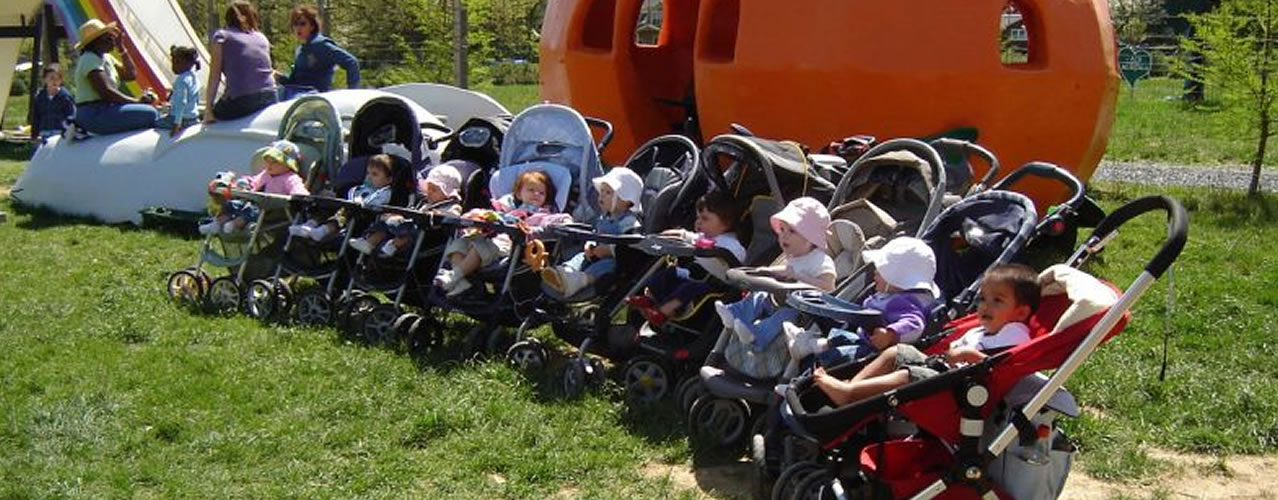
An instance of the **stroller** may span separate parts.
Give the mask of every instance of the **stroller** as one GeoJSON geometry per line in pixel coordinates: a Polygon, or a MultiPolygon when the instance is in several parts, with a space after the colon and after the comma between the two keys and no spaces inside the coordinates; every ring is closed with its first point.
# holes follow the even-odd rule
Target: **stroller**
{"type": "MultiPolygon", "coordinates": [[[[270,270],[281,257],[279,243],[281,236],[275,223],[284,218],[286,197],[235,190],[230,195],[258,204],[263,218],[255,226],[258,230],[269,229],[267,233],[232,236],[224,241],[222,237],[206,238],[201,248],[201,257],[195,266],[171,274],[167,283],[170,298],[183,302],[207,306],[213,310],[226,312],[240,310],[241,305],[249,306],[246,299],[253,287],[247,280],[269,274],[270,270]],[[202,268],[205,263],[218,267],[235,268],[234,275],[214,284],[215,280],[202,268]]],[[[290,106],[282,118],[278,138],[294,142],[300,152],[299,172],[308,188],[314,190],[322,187],[340,163],[342,132],[341,121],[328,101],[318,97],[302,97],[290,106]]],[[[292,296],[282,291],[278,295],[283,301],[292,296]]],[[[253,309],[245,307],[246,313],[253,314],[253,309]]],[[[254,158],[254,165],[261,161],[254,158]]]]}
{"type": "MultiPolygon", "coordinates": [[[[625,298],[636,293],[656,267],[651,265],[655,258],[630,246],[644,239],[641,234],[607,235],[596,234],[590,226],[582,224],[568,224],[549,227],[541,233],[544,242],[554,241],[556,250],[549,261],[558,262],[579,249],[582,242],[615,245],[616,270],[596,283],[568,296],[543,283],[542,294],[532,307],[532,313],[525,317],[516,337],[518,348],[508,348],[509,352],[517,354],[536,348],[539,342],[523,335],[535,326],[549,322],[556,336],[579,347],[578,354],[566,365],[561,381],[566,395],[575,396],[584,391],[587,383],[602,376],[602,367],[585,355],[591,353],[622,361],[632,354],[637,327],[627,321],[614,326],[614,321],[623,311],[625,298]]],[[[635,151],[624,165],[643,179],[641,202],[644,209],[640,233],[653,234],[683,222],[688,212],[679,195],[698,169],[700,150],[684,136],[668,135],[650,140],[635,151]]],[[[537,261],[533,269],[545,265],[537,261]]]]}
{"type": "Polygon", "coordinates": [[[659,326],[644,322],[642,316],[632,310],[625,327],[613,327],[609,337],[626,339],[631,348],[620,378],[630,400],[643,403],[656,402],[675,388],[675,381],[685,377],[703,362],[716,337],[703,333],[720,329],[719,318],[711,306],[712,300],[739,295],[741,290],[728,284],[724,272],[743,264],[761,265],[774,259],[780,251],[768,220],[791,199],[806,196],[828,201],[836,186],[822,175],[824,167],[814,163],[798,144],[740,135],[724,135],[715,138],[702,152],[698,168],[681,189],[671,207],[685,219],[681,225],[691,228],[692,204],[698,196],[707,191],[727,192],[746,206],[735,232],[747,250],[744,264],[722,248],[700,248],[684,241],[651,235],[633,247],[655,258],[633,291],[636,292],[660,268],[696,259],[705,272],[704,278],[711,291],[685,306],[684,312],[659,326]]]}
{"type": "MultiPolygon", "coordinates": [[[[593,220],[598,201],[590,180],[603,172],[591,126],[604,130],[599,148],[605,146],[612,138],[611,125],[604,121],[584,118],[572,108],[551,104],[542,104],[528,108],[513,119],[503,138],[498,168],[488,181],[489,195],[493,200],[511,192],[518,176],[529,169],[544,172],[556,187],[556,197],[552,201],[558,218],[569,212],[575,220],[593,220]]],[[[511,244],[510,256],[483,267],[467,278],[474,284],[470,290],[453,297],[448,296],[438,287],[432,287],[428,295],[429,307],[461,312],[480,323],[467,334],[465,350],[469,355],[484,352],[502,354],[501,345],[508,342],[504,329],[520,327],[540,292],[540,277],[520,258],[530,237],[520,226],[488,221],[449,217],[442,222],[457,230],[474,229],[508,236],[511,244]]],[[[518,357],[532,364],[544,364],[546,352],[540,344],[523,344],[518,357]]],[[[441,255],[441,268],[449,256],[441,255]]],[[[418,336],[429,335],[419,329],[418,336]]]]}
{"type": "MultiPolygon", "coordinates": [[[[1031,340],[983,360],[835,409],[807,376],[783,388],[782,418],[797,437],[818,451],[789,465],[774,484],[773,498],[845,498],[862,495],[889,497],[1018,498],[1055,498],[1061,491],[1070,468],[1074,447],[1054,419],[1060,415],[1077,416],[1078,406],[1062,386],[1100,345],[1117,335],[1130,319],[1130,308],[1177,259],[1187,239],[1188,219],[1183,207],[1170,197],[1152,196],[1131,201],[1103,219],[1090,237],[1063,263],[1042,272],[1043,302],[1030,320],[1031,340]],[[1166,212],[1169,222],[1167,238],[1141,274],[1123,291],[1079,270],[1089,257],[1099,252],[1117,236],[1117,229],[1132,218],[1154,211],[1166,212]],[[1053,369],[1050,377],[1037,373],[1053,369]]],[[[924,352],[935,354],[979,323],[978,317],[961,318],[924,352]]],[[[831,375],[847,378],[867,362],[863,360],[828,369],[831,375]]]]}

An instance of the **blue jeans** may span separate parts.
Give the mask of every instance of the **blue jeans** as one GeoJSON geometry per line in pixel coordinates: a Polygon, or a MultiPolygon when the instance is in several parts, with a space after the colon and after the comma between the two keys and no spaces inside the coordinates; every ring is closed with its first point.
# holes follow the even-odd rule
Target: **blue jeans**
{"type": "Polygon", "coordinates": [[[214,118],[221,121],[238,119],[252,114],[277,102],[278,96],[274,87],[260,91],[231,98],[223,97],[216,102],[213,110],[214,118]]]}
{"type": "Polygon", "coordinates": [[[750,329],[754,336],[753,347],[756,351],[762,350],[768,346],[782,330],[782,323],[786,321],[795,321],[799,316],[799,311],[789,308],[777,307],[773,302],[770,293],[757,291],[750,293],[743,299],[728,306],[734,317],[742,322],[750,329]]]}
{"type": "Polygon", "coordinates": [[[76,121],[79,126],[91,133],[101,135],[118,133],[131,130],[152,128],[159,118],[159,113],[154,107],[144,104],[131,104],[107,102],[95,102],[78,105],[76,113],[76,121]]]}
{"type": "Polygon", "coordinates": [[[827,337],[830,349],[818,354],[818,361],[823,366],[834,366],[846,362],[861,359],[867,356],[875,355],[879,352],[859,331],[855,332],[839,328],[833,328],[827,337]]]}
{"type": "Polygon", "coordinates": [[[667,267],[654,274],[647,284],[649,293],[659,306],[671,300],[679,300],[681,304],[680,309],[688,307],[699,298],[712,291],[712,287],[704,281],[700,281],[690,277],[685,277],[686,271],[681,273],[679,268],[673,267],[667,267]]]}
{"type": "Polygon", "coordinates": [[[595,261],[587,265],[586,260],[585,253],[583,252],[575,255],[563,264],[564,266],[573,271],[583,271],[590,275],[596,281],[603,276],[611,273],[615,271],[616,263],[614,258],[606,258],[595,261]]]}

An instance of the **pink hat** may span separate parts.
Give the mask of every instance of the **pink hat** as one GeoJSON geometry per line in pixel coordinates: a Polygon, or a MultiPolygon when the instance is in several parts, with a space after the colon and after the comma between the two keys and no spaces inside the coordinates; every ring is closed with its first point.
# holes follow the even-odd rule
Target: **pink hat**
{"type": "Polygon", "coordinates": [[[451,165],[445,163],[434,167],[428,171],[426,178],[421,181],[420,189],[424,192],[428,183],[432,183],[439,187],[445,196],[452,198],[458,198],[460,185],[462,180],[461,175],[457,168],[451,165]]]}
{"type": "Polygon", "coordinates": [[[823,250],[827,248],[826,239],[827,229],[830,222],[830,216],[825,206],[815,199],[810,197],[801,197],[790,202],[779,212],[773,215],[770,220],[773,230],[779,232],[781,222],[788,223],[794,230],[817,248],[823,250]]]}

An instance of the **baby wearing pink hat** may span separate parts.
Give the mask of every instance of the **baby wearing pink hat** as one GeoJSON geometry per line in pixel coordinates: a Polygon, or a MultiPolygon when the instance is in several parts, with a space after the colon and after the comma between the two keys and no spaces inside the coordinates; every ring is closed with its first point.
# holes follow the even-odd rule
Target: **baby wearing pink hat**
{"type": "MultiPolygon", "coordinates": [[[[830,222],[829,211],[817,200],[807,196],[792,201],[779,212],[771,217],[770,222],[786,260],[785,264],[760,269],[778,277],[803,282],[823,291],[834,291],[836,276],[836,268],[833,260],[826,252],[826,232],[830,222]]],[[[742,342],[758,352],[764,350],[782,330],[783,322],[797,320],[798,311],[776,305],[769,292],[754,291],[742,300],[728,305],[716,300],[715,307],[726,328],[731,328],[742,342]]]]}
{"type": "MultiPolygon", "coordinates": [[[[419,203],[413,208],[420,211],[431,210],[457,216],[461,214],[460,197],[461,175],[459,169],[447,162],[430,169],[425,178],[418,182],[419,203]]],[[[411,244],[419,229],[413,221],[396,214],[386,214],[379,217],[378,221],[371,225],[364,235],[348,242],[352,248],[362,253],[371,254],[375,251],[384,257],[391,257],[402,248],[411,244]]]]}

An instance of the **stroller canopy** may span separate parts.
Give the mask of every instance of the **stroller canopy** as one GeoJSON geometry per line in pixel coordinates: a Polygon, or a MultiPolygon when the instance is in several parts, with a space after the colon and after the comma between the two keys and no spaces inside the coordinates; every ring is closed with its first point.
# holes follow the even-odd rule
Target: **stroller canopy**
{"type": "Polygon", "coordinates": [[[392,96],[382,96],[370,100],[361,107],[352,120],[350,135],[349,158],[364,157],[382,153],[382,145],[390,143],[398,144],[408,149],[411,153],[410,160],[413,166],[420,165],[422,158],[422,136],[421,127],[422,119],[411,104],[400,97],[392,96]]]}
{"type": "MultiPolygon", "coordinates": [[[[596,216],[597,198],[590,179],[602,175],[602,169],[594,139],[588,124],[578,112],[569,107],[553,104],[542,104],[528,108],[515,117],[506,132],[501,148],[500,167],[502,176],[508,169],[525,164],[538,164],[542,170],[552,173],[547,165],[557,165],[567,170],[572,179],[567,188],[555,179],[556,187],[560,194],[557,198],[560,210],[571,211],[576,220],[589,220],[596,216]]],[[[514,185],[512,176],[506,189],[514,185]]],[[[499,187],[494,179],[489,186],[499,187]]],[[[500,196],[494,188],[492,196],[500,196]]]]}
{"type": "Polygon", "coordinates": [[[964,200],[944,210],[925,231],[922,239],[928,242],[936,256],[937,270],[934,280],[947,300],[963,305],[969,302],[975,291],[975,284],[981,275],[992,266],[1008,262],[1020,252],[1034,234],[1038,216],[1032,200],[1019,193],[1008,191],[986,191],[964,200]],[[965,290],[972,291],[964,295],[965,290]]]}
{"type": "Polygon", "coordinates": [[[343,129],[341,119],[333,104],[323,97],[315,95],[299,97],[288,109],[281,120],[278,137],[292,142],[298,146],[301,154],[299,173],[307,182],[309,188],[314,191],[319,190],[328,179],[333,179],[342,163],[343,129]],[[318,171],[312,172],[312,166],[318,171]]]}

